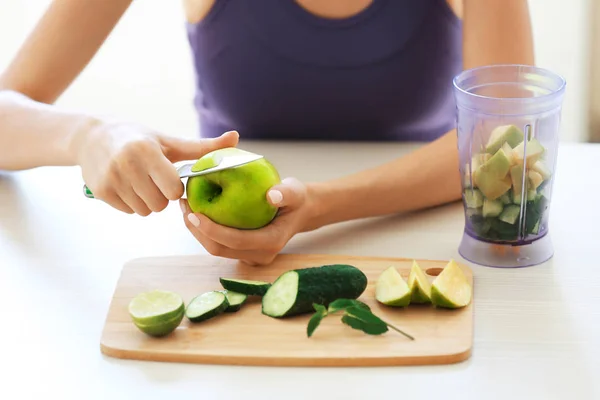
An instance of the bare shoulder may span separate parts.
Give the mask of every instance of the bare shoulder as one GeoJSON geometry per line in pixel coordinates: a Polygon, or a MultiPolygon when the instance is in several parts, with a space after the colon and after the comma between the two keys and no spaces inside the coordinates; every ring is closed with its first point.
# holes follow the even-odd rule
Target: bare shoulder
{"type": "Polygon", "coordinates": [[[189,23],[197,23],[202,21],[210,11],[214,5],[216,0],[183,0],[183,6],[186,18],[189,23]]]}
{"type": "Polygon", "coordinates": [[[457,17],[462,19],[463,15],[463,0],[445,0],[454,13],[457,17]]]}

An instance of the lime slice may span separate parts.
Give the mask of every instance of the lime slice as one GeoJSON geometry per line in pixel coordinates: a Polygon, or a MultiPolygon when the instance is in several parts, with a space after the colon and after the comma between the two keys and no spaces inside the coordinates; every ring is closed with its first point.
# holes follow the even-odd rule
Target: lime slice
{"type": "MultiPolygon", "coordinates": [[[[137,327],[144,332],[164,332],[174,330],[180,323],[184,315],[185,307],[183,300],[178,294],[172,292],[161,290],[154,290],[147,292],[141,293],[134,297],[129,304],[128,309],[130,316],[137,327]]],[[[167,333],[163,333],[161,336],[167,333]]]]}
{"type": "Polygon", "coordinates": [[[408,306],[411,298],[411,292],[409,287],[402,277],[394,267],[390,267],[382,272],[377,281],[376,286],[376,300],[385,305],[400,307],[408,306]]]}
{"type": "Polygon", "coordinates": [[[183,309],[180,313],[171,319],[154,324],[147,325],[139,323],[134,323],[141,331],[151,336],[158,337],[166,336],[174,331],[180,324],[183,319],[184,315],[183,309]]]}
{"type": "Polygon", "coordinates": [[[472,297],[472,288],[463,271],[454,260],[450,261],[432,283],[431,294],[431,299],[434,306],[448,308],[459,308],[467,306],[470,302],[472,297]]]}
{"type": "Polygon", "coordinates": [[[414,259],[409,276],[408,281],[408,285],[411,291],[411,303],[416,303],[420,304],[431,303],[431,284],[428,279],[424,272],[414,259]]]}

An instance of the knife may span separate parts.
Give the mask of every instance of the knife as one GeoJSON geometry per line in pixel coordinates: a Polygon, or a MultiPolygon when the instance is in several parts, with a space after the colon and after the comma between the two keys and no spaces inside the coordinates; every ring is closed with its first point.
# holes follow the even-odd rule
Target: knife
{"type": "MultiPolygon", "coordinates": [[[[181,179],[198,176],[210,174],[215,172],[237,167],[263,158],[265,156],[244,151],[241,151],[241,154],[222,155],[216,154],[212,157],[216,165],[212,167],[204,169],[200,171],[193,171],[192,168],[195,165],[196,161],[185,163],[177,167],[177,173],[181,179]]],[[[94,198],[93,194],[89,188],[84,183],[83,190],[84,195],[89,198],[94,198]]]]}

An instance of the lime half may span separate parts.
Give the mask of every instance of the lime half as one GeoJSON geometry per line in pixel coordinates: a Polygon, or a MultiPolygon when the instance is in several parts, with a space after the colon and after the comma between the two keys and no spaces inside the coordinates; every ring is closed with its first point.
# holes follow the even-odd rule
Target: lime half
{"type": "Polygon", "coordinates": [[[134,297],[129,304],[128,311],[134,323],[140,330],[153,336],[163,336],[173,331],[180,323],[184,315],[185,307],[183,300],[180,295],[173,292],[162,290],[154,290],[147,292],[141,293],[134,297]]]}
{"type": "Polygon", "coordinates": [[[431,303],[431,284],[428,279],[424,272],[414,259],[409,276],[408,281],[408,285],[411,291],[411,303],[423,304],[427,303],[431,303]]]}
{"type": "Polygon", "coordinates": [[[409,287],[402,277],[394,267],[390,267],[382,272],[377,281],[376,286],[376,300],[385,305],[401,307],[408,306],[411,298],[411,292],[409,287]]]}
{"type": "Polygon", "coordinates": [[[467,306],[470,302],[472,297],[472,288],[463,271],[454,260],[450,261],[432,283],[431,294],[431,299],[434,306],[448,308],[459,308],[467,306]]]}

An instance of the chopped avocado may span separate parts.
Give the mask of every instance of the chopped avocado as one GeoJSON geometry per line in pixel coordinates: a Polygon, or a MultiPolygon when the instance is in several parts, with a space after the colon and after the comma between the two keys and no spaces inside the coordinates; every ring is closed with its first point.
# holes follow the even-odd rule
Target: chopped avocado
{"type": "Polygon", "coordinates": [[[486,151],[490,153],[496,153],[506,142],[512,149],[524,140],[524,134],[519,128],[514,125],[502,125],[504,126],[499,126],[494,129],[491,134],[486,147],[486,151]]]}
{"type": "Polygon", "coordinates": [[[513,149],[512,156],[512,161],[516,164],[524,164],[525,154],[526,151],[526,159],[527,165],[534,165],[544,153],[546,151],[542,145],[536,138],[532,138],[532,139],[528,141],[525,150],[525,141],[522,142],[513,149]]]}
{"type": "Polygon", "coordinates": [[[511,192],[510,190],[501,196],[500,195],[499,199],[504,205],[512,203],[511,202],[511,192]]]}
{"type": "Polygon", "coordinates": [[[538,173],[542,176],[543,180],[547,180],[550,178],[551,174],[550,170],[548,168],[544,163],[543,161],[539,160],[534,163],[531,168],[534,171],[538,173]]]}
{"type": "Polygon", "coordinates": [[[537,195],[537,191],[534,189],[529,189],[527,193],[527,201],[533,201],[535,200],[537,195]]]}
{"type": "Polygon", "coordinates": [[[468,208],[478,208],[483,206],[483,196],[481,192],[477,189],[468,189],[464,191],[465,200],[465,204],[466,202],[468,208]]]}
{"type": "Polygon", "coordinates": [[[530,189],[536,190],[543,181],[544,180],[541,174],[538,172],[534,170],[530,170],[528,173],[528,177],[529,185],[530,189]]]}
{"type": "Polygon", "coordinates": [[[506,141],[501,147],[507,155],[510,155],[512,152],[512,148],[506,141]]]}
{"type": "Polygon", "coordinates": [[[504,205],[501,200],[490,200],[486,198],[485,198],[483,202],[483,217],[494,217],[499,216],[502,211],[503,211],[503,207],[504,205]]]}
{"type": "Polygon", "coordinates": [[[519,217],[520,213],[520,207],[516,205],[507,205],[503,210],[499,216],[498,219],[501,221],[512,225],[516,223],[519,217]]]}
{"type": "MultiPolygon", "coordinates": [[[[513,188],[513,192],[515,196],[521,195],[523,191],[523,166],[518,164],[511,167],[510,172],[511,180],[513,188]]],[[[525,180],[525,184],[527,184],[527,180],[525,180]]]]}

